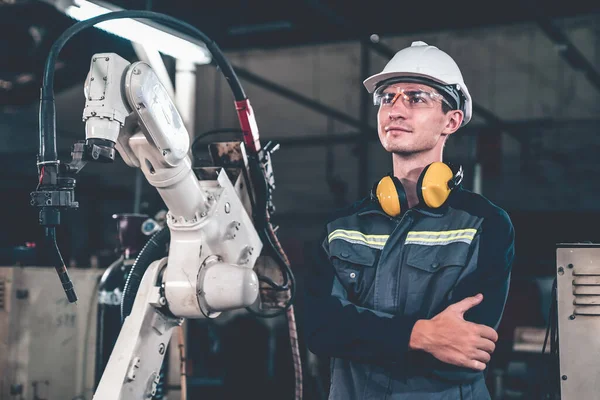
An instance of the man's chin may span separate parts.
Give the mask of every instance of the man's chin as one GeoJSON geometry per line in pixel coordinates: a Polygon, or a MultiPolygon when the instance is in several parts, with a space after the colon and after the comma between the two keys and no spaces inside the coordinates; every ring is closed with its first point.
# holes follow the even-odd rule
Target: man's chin
{"type": "Polygon", "coordinates": [[[399,146],[396,144],[387,144],[383,146],[385,150],[389,153],[397,154],[402,155],[407,154],[411,154],[415,152],[415,150],[410,148],[406,146],[399,146]]]}

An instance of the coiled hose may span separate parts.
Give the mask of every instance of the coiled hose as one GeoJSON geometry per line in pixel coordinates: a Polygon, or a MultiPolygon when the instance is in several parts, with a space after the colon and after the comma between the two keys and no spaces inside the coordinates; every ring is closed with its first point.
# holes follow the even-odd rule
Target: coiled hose
{"type": "MultiPolygon", "coordinates": [[[[141,281],[147,269],[152,262],[165,256],[167,252],[166,247],[170,240],[170,232],[168,227],[164,227],[153,235],[144,246],[138,255],[132,267],[125,284],[123,294],[121,305],[121,318],[122,322],[130,315],[141,281]]],[[[165,362],[164,359],[159,372],[160,378],[157,387],[156,393],[153,397],[154,400],[160,400],[164,398],[165,372],[165,362]]]]}

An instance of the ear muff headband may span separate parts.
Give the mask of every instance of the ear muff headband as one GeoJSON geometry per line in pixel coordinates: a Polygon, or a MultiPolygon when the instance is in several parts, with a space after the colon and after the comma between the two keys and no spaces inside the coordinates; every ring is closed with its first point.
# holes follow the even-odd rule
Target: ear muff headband
{"type": "Polygon", "coordinates": [[[405,190],[398,179],[393,176],[384,176],[377,185],[375,192],[379,203],[385,213],[393,217],[397,216],[408,209],[408,207],[405,190]]]}
{"type": "Polygon", "coordinates": [[[446,164],[442,162],[434,162],[425,168],[421,174],[417,183],[417,193],[420,201],[424,203],[431,208],[437,208],[443,205],[448,198],[451,192],[451,186],[455,186],[448,183],[454,180],[454,174],[451,168],[446,164]]]}
{"type": "MultiPolygon", "coordinates": [[[[435,162],[428,165],[423,171],[419,177],[417,184],[417,195],[420,202],[431,208],[439,208],[446,202],[452,190],[462,181],[463,175],[462,167],[455,173],[451,166],[442,162],[435,162]]],[[[372,197],[376,197],[381,207],[385,213],[393,217],[398,216],[409,208],[404,188],[399,180],[391,174],[382,178],[372,189],[372,197]]]]}

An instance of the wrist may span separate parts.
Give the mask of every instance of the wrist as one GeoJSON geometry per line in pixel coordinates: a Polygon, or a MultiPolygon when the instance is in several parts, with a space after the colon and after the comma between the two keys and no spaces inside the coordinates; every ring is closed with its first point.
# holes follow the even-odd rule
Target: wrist
{"type": "Polygon", "coordinates": [[[430,321],[426,320],[419,320],[414,324],[409,341],[409,350],[420,350],[425,351],[426,347],[426,340],[428,328],[428,325],[430,321]]]}

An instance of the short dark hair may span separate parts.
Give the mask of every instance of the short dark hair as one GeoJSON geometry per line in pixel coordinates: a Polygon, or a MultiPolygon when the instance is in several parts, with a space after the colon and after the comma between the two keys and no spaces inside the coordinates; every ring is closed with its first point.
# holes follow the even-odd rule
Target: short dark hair
{"type": "Polygon", "coordinates": [[[441,101],[441,105],[442,111],[445,115],[446,114],[451,111],[455,109],[455,108],[450,107],[448,103],[443,101],[442,103],[441,101]]]}

